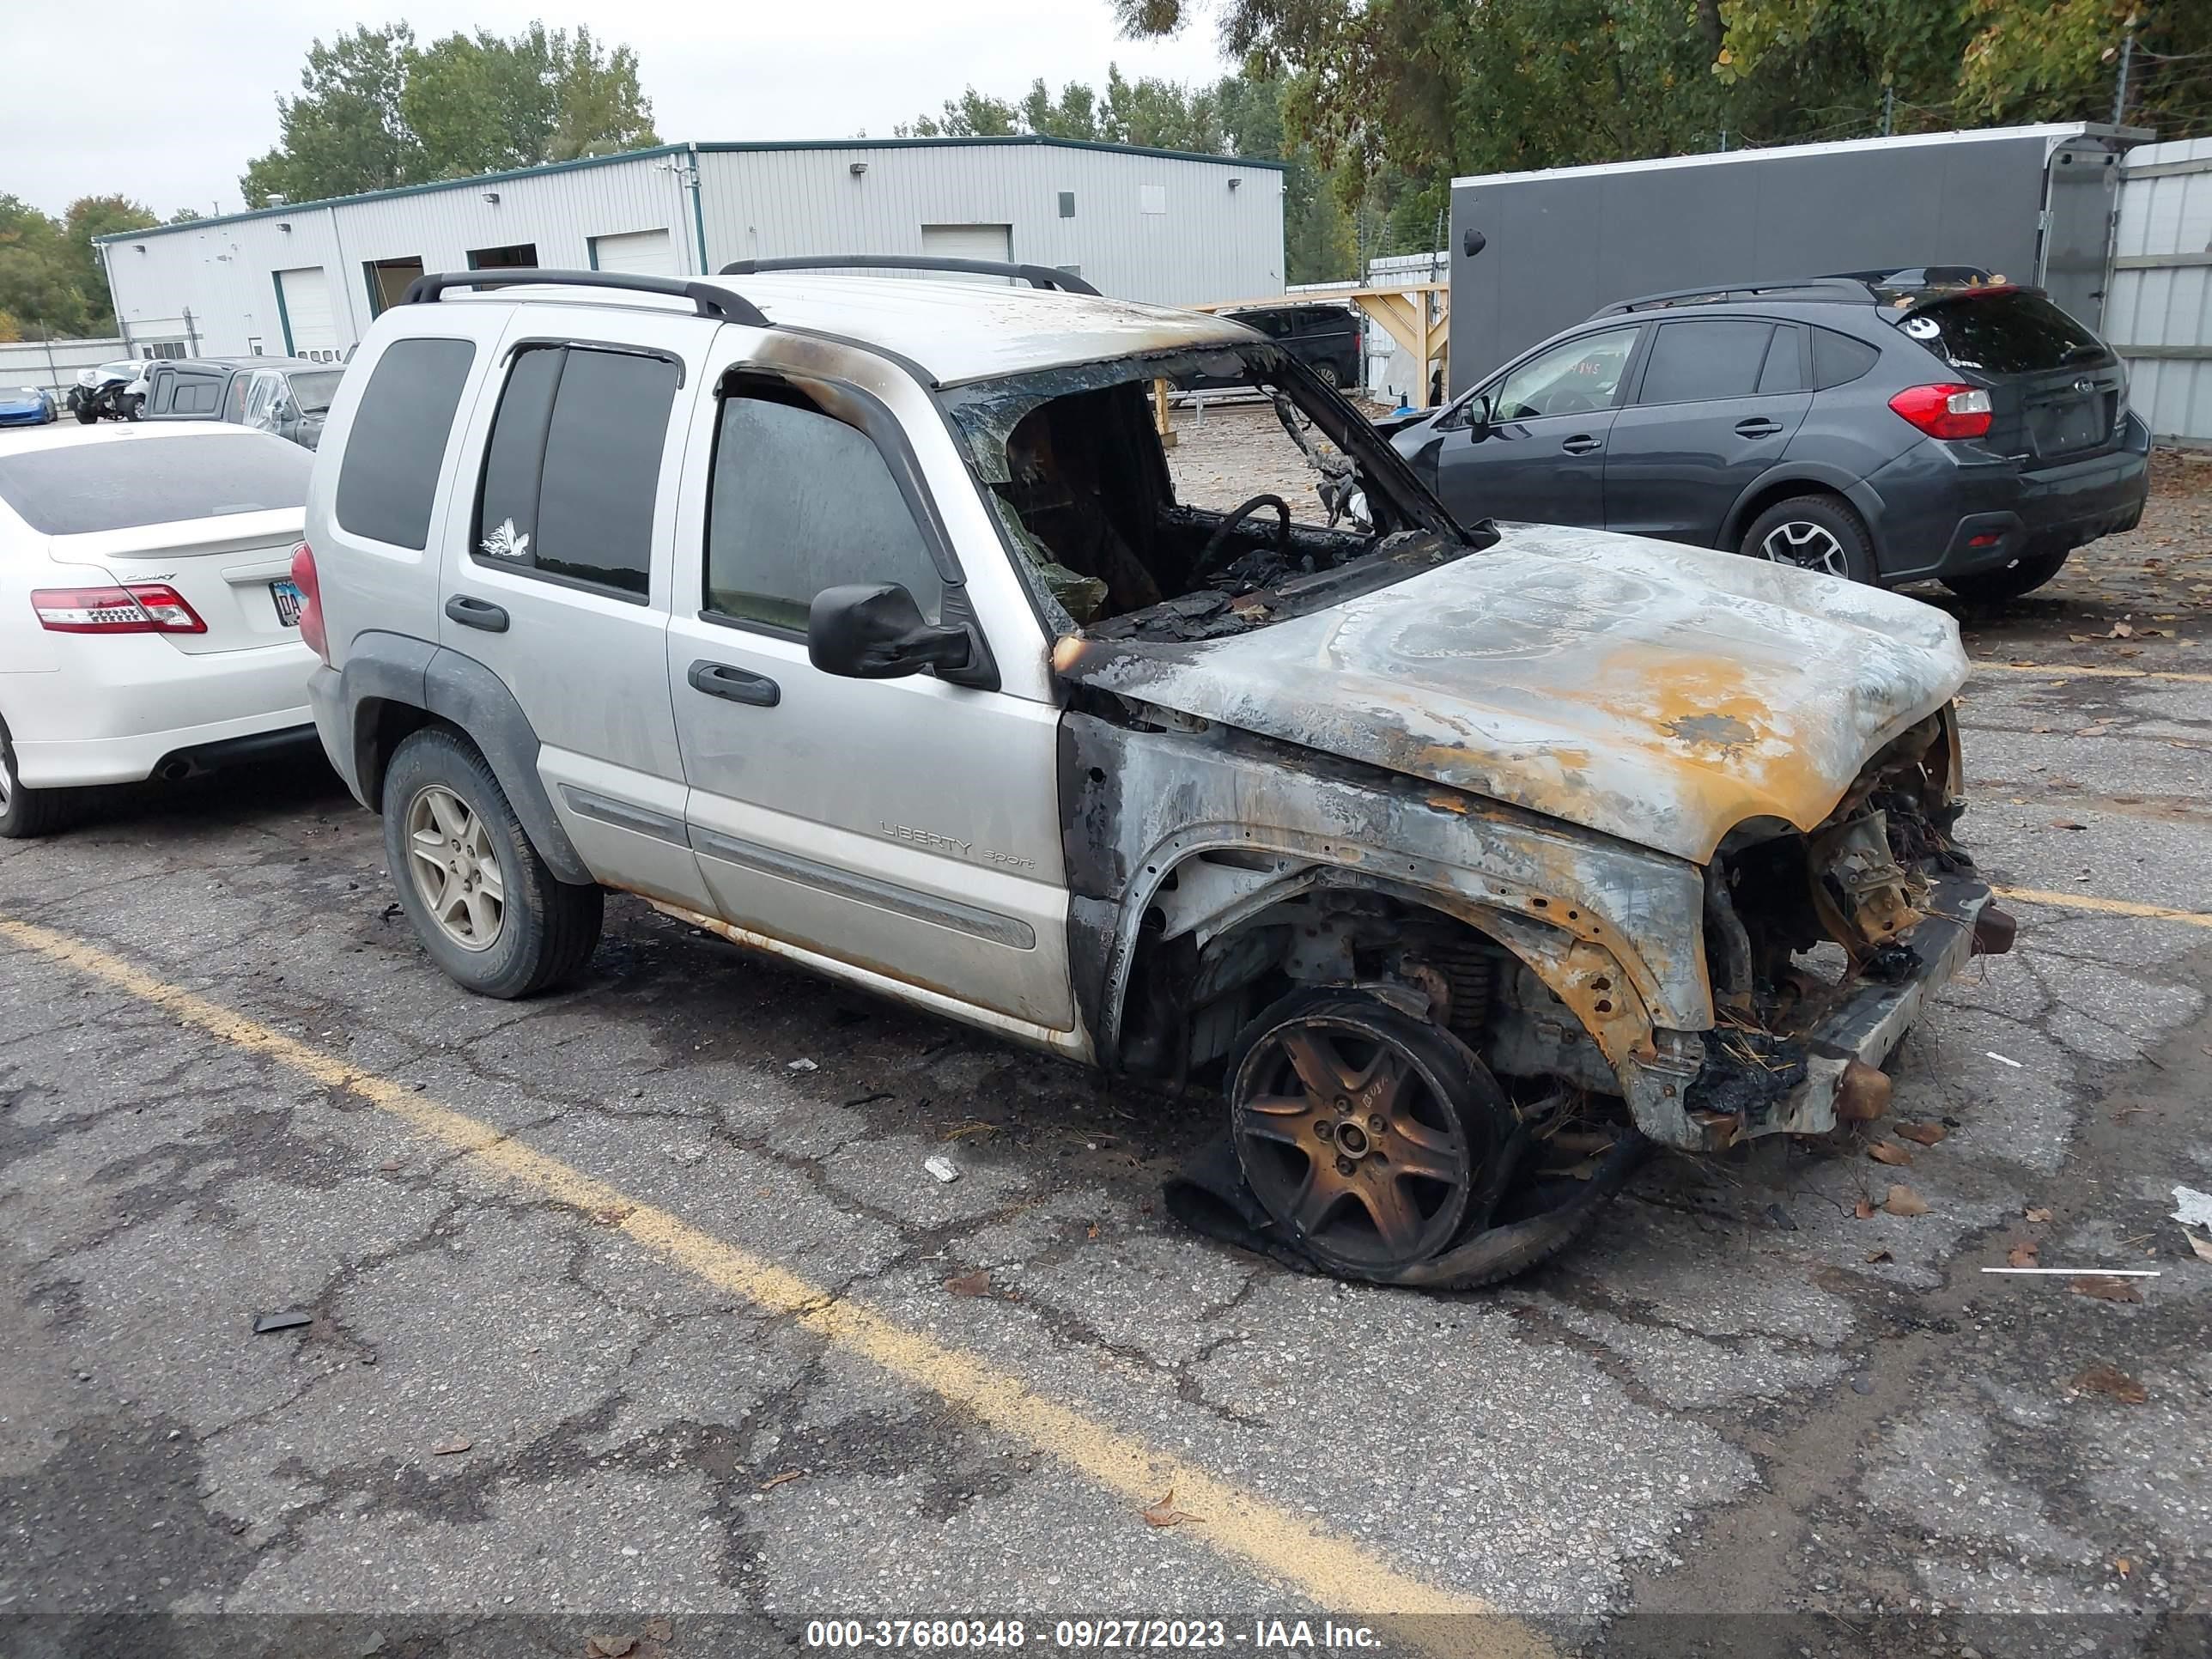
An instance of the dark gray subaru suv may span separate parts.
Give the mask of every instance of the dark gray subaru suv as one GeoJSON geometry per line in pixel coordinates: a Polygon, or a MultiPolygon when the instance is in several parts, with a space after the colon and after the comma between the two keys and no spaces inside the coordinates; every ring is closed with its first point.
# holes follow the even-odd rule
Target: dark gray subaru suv
{"type": "Polygon", "coordinates": [[[1662,295],[1620,303],[1533,348],[1444,408],[1395,429],[1392,440],[1463,522],[1495,519],[1585,526],[1738,551],[1887,586],[1934,578],[1969,599],[2008,599],[2050,581],[2073,548],[2137,523],[2146,497],[2149,430],[2127,407],[2125,369],[2109,348],[2038,290],[1998,282],[1928,283],[1917,271],[1662,295]]]}

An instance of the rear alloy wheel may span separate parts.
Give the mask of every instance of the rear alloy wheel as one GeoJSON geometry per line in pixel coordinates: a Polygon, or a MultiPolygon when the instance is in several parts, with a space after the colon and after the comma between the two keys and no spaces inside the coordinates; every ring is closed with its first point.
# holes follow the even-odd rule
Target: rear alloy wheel
{"type": "Polygon", "coordinates": [[[1468,1222],[1481,1177],[1492,1153],[1504,1099],[1486,1067],[1450,1034],[1373,997],[1335,991],[1288,998],[1255,1023],[1230,1073],[1232,1133],[1245,1179],[1263,1207],[1315,1261],[1346,1277],[1387,1279],[1449,1249],[1468,1222]]]}
{"type": "Polygon", "coordinates": [[[395,753],[384,781],[382,801],[386,855],[400,901],[428,952],[447,975],[470,991],[505,1000],[528,996],[574,975],[595,948],[602,924],[603,893],[599,887],[565,884],[554,876],[533,846],[489,764],[475,746],[448,728],[428,727],[411,734],[395,753]]]}
{"type": "Polygon", "coordinates": [[[11,738],[4,722],[0,722],[0,839],[31,839],[43,836],[67,825],[81,799],[76,791],[28,787],[20,783],[11,738]]]}
{"type": "Polygon", "coordinates": [[[2057,576],[2073,550],[2063,547],[2052,550],[2027,552],[2002,568],[1942,577],[1943,585],[1957,596],[1974,602],[2009,601],[2039,588],[2057,576]]]}
{"type": "Polygon", "coordinates": [[[1314,371],[1322,382],[1332,389],[1341,389],[1343,382],[1340,372],[1334,362],[1323,362],[1314,365],[1314,371]]]}
{"type": "Polygon", "coordinates": [[[1803,495],[1780,501],[1760,514],[1747,529],[1739,547],[1743,555],[1846,580],[1872,583],[1876,576],[1870,537],[1856,513],[1840,499],[1827,495],[1803,495]]]}

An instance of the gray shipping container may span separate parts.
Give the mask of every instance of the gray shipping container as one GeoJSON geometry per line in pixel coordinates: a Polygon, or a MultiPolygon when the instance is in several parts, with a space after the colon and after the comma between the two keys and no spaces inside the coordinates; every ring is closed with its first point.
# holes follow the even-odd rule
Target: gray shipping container
{"type": "Polygon", "coordinates": [[[2077,123],[1899,137],[1458,179],[1452,184],[1450,379],[1455,393],[1525,348],[1614,302],[1656,292],[1935,264],[1975,265],[2045,288],[2075,316],[2100,332],[2121,151],[2149,133],[2077,123]],[[1479,256],[1464,252],[1469,230],[1487,239],[1479,256]]]}

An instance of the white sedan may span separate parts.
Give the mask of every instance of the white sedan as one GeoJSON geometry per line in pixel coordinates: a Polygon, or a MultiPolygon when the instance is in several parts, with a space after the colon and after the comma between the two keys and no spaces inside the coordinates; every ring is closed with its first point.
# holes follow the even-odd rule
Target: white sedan
{"type": "Polygon", "coordinates": [[[313,459],[309,452],[269,434],[225,424],[46,426],[0,441],[0,837],[41,836],[68,821],[87,786],[179,777],[313,738],[306,684],[317,659],[299,635],[300,595],[289,577],[313,459]]]}

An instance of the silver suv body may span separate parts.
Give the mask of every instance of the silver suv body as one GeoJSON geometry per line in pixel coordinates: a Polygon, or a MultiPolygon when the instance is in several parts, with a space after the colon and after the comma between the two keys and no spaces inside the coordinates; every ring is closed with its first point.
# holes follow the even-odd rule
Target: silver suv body
{"type": "Polygon", "coordinates": [[[472,989],[522,995],[575,972],[596,940],[603,888],[884,994],[1109,1071],[1218,1082],[1242,1175],[1281,1237],[1334,1272],[1408,1283],[1541,1208],[1522,1195],[1565,1125],[1696,1150],[1880,1111],[1887,1055],[1923,1000],[1976,949],[2009,937],[1949,832],[1960,803],[1954,695],[1967,666],[1950,618],[1914,601],[1735,556],[1577,529],[1456,525],[1354,410],[1252,330],[1204,315],[978,283],[753,275],[622,293],[562,281],[392,307],[369,331],[332,406],[310,495],[301,570],[322,740],[359,799],[384,814],[394,881],[432,957],[472,989]],[[1268,398],[1314,463],[1326,514],[1264,495],[1229,514],[1178,504],[1153,421],[1155,386],[1230,378],[1268,398]]]}

